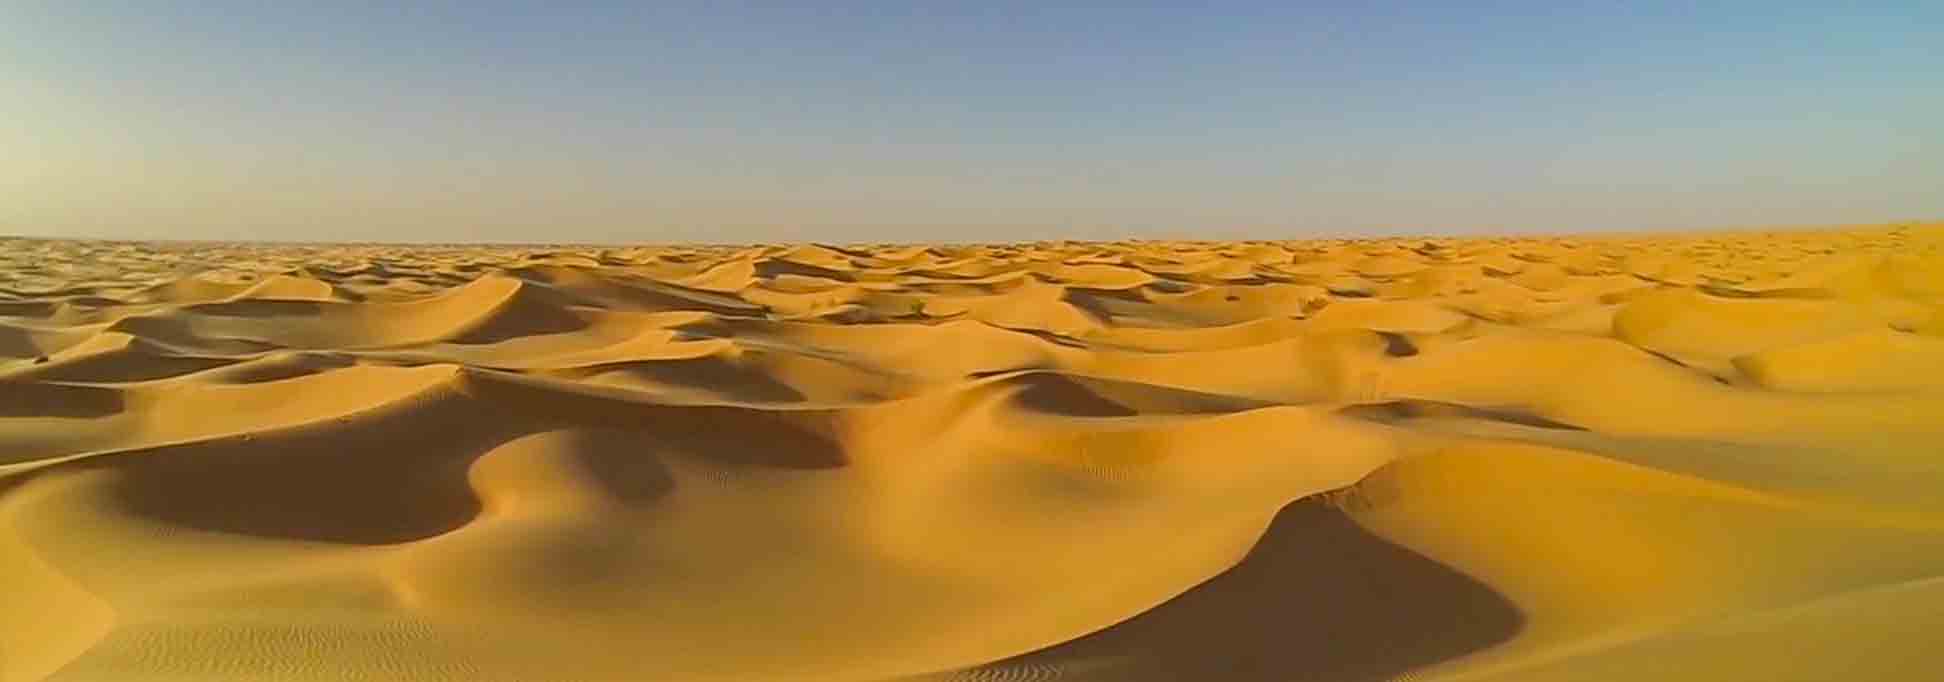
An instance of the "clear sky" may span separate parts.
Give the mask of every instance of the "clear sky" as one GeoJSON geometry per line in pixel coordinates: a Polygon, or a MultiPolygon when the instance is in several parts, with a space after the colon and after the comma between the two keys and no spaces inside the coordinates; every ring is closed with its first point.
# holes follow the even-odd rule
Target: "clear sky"
{"type": "Polygon", "coordinates": [[[964,2],[322,2],[0,0],[0,233],[74,237],[427,241],[958,241],[1135,236],[1202,238],[1822,224],[1944,218],[1944,2],[1743,1],[1318,3],[1272,0],[1099,4],[964,2]]]}

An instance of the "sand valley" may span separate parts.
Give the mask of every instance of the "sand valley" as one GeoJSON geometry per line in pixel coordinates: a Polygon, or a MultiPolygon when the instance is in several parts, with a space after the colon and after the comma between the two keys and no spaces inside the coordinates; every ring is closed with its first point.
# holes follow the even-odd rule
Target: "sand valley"
{"type": "Polygon", "coordinates": [[[0,241],[0,681],[1088,680],[1407,681],[1936,679],[1944,614],[1944,226],[1914,224],[1815,231],[1210,243],[1132,242],[989,245],[544,247],[133,243],[0,241]]]}

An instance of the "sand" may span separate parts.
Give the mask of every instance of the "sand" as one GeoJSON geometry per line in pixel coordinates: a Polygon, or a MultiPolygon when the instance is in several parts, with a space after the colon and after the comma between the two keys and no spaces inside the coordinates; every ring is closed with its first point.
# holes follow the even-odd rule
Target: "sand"
{"type": "Polygon", "coordinates": [[[1944,587],[1944,225],[1912,224],[1813,231],[1305,242],[697,247],[544,247],[0,242],[0,680],[1352,680],[1935,679],[1944,587]]]}

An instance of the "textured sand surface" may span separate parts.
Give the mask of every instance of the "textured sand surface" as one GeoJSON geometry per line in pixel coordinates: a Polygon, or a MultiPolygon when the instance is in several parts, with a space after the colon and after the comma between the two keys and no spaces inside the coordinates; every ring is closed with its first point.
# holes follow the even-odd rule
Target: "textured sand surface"
{"type": "Polygon", "coordinates": [[[1944,226],[1907,225],[1834,231],[1626,237],[974,246],[605,248],[325,246],[0,242],[0,681],[225,680],[1727,680],[1936,679],[1944,617],[1944,226]]]}

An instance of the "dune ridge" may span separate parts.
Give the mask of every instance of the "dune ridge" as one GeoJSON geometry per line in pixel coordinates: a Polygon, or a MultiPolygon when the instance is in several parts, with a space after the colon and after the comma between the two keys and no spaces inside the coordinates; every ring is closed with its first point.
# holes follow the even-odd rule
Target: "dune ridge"
{"type": "Polygon", "coordinates": [[[0,239],[0,603],[0,680],[1280,680],[1885,679],[1923,664],[1944,610],[1944,316],[1944,225],[1912,224],[1817,231],[1362,241],[574,247],[90,243],[0,239]]]}

